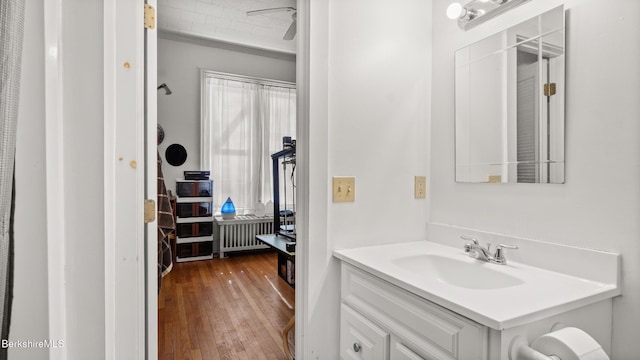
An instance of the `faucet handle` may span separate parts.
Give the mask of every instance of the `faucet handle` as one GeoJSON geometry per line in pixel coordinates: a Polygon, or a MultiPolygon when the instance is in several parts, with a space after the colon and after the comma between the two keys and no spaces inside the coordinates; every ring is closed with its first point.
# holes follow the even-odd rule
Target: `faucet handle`
{"type": "MultiPolygon", "coordinates": [[[[461,235],[460,237],[462,240],[471,241],[473,244],[478,245],[479,245],[479,241],[475,238],[465,235],[461,235]]],[[[472,248],[471,243],[468,243],[464,245],[464,250],[466,253],[470,253],[472,248]]]]}
{"type": "Polygon", "coordinates": [[[506,264],[506,258],[505,258],[503,253],[503,249],[518,249],[518,246],[512,245],[503,244],[499,244],[496,248],[495,253],[493,257],[495,263],[502,264],[506,264]]]}
{"type": "Polygon", "coordinates": [[[461,235],[460,237],[461,239],[473,242],[475,245],[479,245],[479,241],[476,238],[465,235],[461,235]]]}

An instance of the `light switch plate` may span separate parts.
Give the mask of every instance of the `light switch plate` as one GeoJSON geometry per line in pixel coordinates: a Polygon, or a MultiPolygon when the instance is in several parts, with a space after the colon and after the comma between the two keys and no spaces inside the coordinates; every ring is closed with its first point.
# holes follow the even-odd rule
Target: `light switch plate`
{"type": "Polygon", "coordinates": [[[355,177],[333,177],[333,202],[355,202],[355,177]]]}
{"type": "Polygon", "coordinates": [[[426,176],[415,176],[414,181],[414,197],[417,199],[422,199],[426,198],[426,176]]]}

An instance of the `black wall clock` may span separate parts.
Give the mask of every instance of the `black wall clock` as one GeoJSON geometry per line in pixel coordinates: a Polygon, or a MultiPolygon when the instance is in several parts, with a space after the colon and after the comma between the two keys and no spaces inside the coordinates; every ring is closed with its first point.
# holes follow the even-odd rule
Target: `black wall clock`
{"type": "Polygon", "coordinates": [[[187,158],[187,151],[182,145],[178,144],[173,144],[166,148],[165,157],[168,163],[173,166],[178,166],[183,165],[187,158]]]}

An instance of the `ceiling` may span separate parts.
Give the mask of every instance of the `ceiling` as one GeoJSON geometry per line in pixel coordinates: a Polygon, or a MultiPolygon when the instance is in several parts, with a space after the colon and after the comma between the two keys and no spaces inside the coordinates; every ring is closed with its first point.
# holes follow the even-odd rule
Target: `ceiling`
{"type": "Polygon", "coordinates": [[[290,41],[282,39],[292,22],[292,13],[287,11],[251,16],[246,15],[246,11],[278,7],[296,7],[296,0],[158,0],[158,9],[157,13],[158,25],[161,34],[177,34],[196,38],[216,41],[266,50],[290,54],[295,54],[296,48],[296,38],[290,41]]]}

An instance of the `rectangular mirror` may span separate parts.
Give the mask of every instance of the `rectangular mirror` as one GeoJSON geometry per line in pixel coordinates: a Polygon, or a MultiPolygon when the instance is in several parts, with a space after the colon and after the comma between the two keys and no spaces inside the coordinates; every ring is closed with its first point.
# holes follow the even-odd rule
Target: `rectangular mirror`
{"type": "Polygon", "coordinates": [[[564,47],[564,7],[560,6],[501,32],[457,51],[455,55],[455,173],[456,182],[493,183],[564,183],[564,146],[565,132],[564,109],[564,70],[565,64],[564,47]]]}

